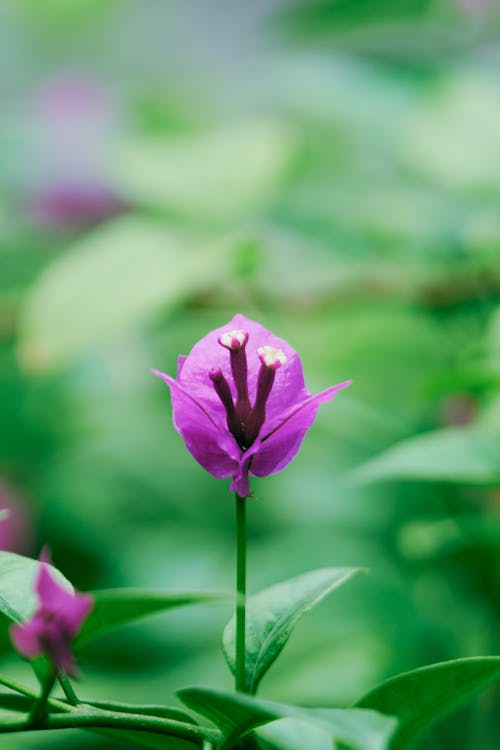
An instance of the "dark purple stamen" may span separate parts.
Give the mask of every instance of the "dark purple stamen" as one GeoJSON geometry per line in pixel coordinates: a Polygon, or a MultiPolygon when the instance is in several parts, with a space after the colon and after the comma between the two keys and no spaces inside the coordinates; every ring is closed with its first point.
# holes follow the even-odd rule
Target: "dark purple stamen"
{"type": "Polygon", "coordinates": [[[276,368],[268,368],[265,364],[261,364],[258,379],[256,400],[246,427],[245,436],[248,446],[249,447],[255,440],[265,420],[266,413],[265,409],[267,400],[270,394],[275,378],[276,368]]]}
{"type": "Polygon", "coordinates": [[[266,404],[272,389],[275,378],[276,369],[286,362],[286,357],[282,351],[269,346],[259,347],[258,354],[261,361],[261,366],[258,377],[256,398],[253,408],[250,403],[248,392],[248,371],[245,347],[248,340],[248,334],[244,331],[234,331],[223,334],[219,339],[219,343],[230,352],[231,371],[236,390],[236,404],[234,404],[229,385],[221,370],[217,369],[210,371],[209,375],[215,390],[226,410],[227,424],[229,430],[237,442],[242,451],[246,450],[254,443],[266,418],[266,404]]]}
{"type": "Polygon", "coordinates": [[[228,382],[220,369],[213,369],[208,373],[215,390],[226,410],[227,424],[229,431],[233,434],[239,445],[243,439],[243,427],[236,411],[228,382]]]}
{"type": "Polygon", "coordinates": [[[230,350],[230,359],[233,378],[236,388],[237,394],[236,409],[244,421],[250,412],[251,408],[248,392],[248,373],[246,353],[244,346],[237,349],[230,350]]]}
{"type": "Polygon", "coordinates": [[[241,330],[237,330],[223,334],[219,339],[220,345],[229,350],[231,368],[233,379],[236,389],[236,410],[244,424],[251,410],[248,392],[248,373],[247,360],[245,348],[248,340],[248,332],[241,330]]]}

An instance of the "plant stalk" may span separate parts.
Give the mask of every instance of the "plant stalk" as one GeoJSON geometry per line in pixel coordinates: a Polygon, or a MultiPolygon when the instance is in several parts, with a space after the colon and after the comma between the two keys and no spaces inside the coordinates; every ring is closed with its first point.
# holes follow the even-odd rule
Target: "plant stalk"
{"type": "Polygon", "coordinates": [[[71,705],[76,706],[79,704],[79,700],[67,675],[63,672],[58,672],[58,680],[68,701],[71,705]]]}
{"type": "Polygon", "coordinates": [[[48,701],[56,679],[57,673],[53,667],[41,686],[41,690],[39,695],[36,699],[30,712],[28,720],[29,725],[34,727],[44,723],[48,715],[48,701]]]}
{"type": "Polygon", "coordinates": [[[204,742],[209,741],[216,746],[220,745],[222,735],[217,730],[158,717],[103,711],[90,711],[70,708],[69,712],[64,714],[52,714],[47,716],[42,723],[35,727],[24,719],[17,719],[5,718],[0,724],[0,734],[37,730],[55,730],[76,728],[87,729],[127,729],[147,733],[151,733],[183,739],[202,747],[204,742]]]}
{"type": "Polygon", "coordinates": [[[236,494],[236,541],[237,545],[236,564],[236,637],[235,660],[235,690],[246,693],[245,674],[246,630],[246,538],[245,521],[246,499],[236,494]]]}

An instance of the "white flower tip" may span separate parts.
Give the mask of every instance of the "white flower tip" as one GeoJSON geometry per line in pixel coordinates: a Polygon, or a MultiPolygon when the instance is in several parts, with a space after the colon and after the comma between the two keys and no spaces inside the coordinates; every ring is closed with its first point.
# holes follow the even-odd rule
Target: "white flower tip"
{"type": "Polygon", "coordinates": [[[261,362],[266,367],[272,369],[276,369],[287,363],[287,358],[283,351],[268,345],[257,348],[257,352],[261,362]]]}
{"type": "Polygon", "coordinates": [[[218,339],[218,343],[225,348],[229,350],[237,350],[244,347],[248,341],[249,335],[247,331],[240,329],[234,330],[223,333],[218,339]]]}

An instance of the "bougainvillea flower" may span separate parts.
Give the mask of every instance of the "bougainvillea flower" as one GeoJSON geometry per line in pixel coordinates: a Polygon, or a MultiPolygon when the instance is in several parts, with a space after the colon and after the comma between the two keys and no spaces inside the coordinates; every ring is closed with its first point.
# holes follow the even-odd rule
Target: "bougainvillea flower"
{"type": "Polygon", "coordinates": [[[305,434],[312,424],[319,406],[322,402],[331,400],[337,391],[349,385],[352,381],[345,381],[315,395],[310,394],[305,387],[300,357],[288,343],[239,313],[224,326],[209,333],[196,344],[188,355],[179,357],[177,379],[159,371],[153,370],[170,388],[175,426],[194,458],[212,475],[219,478],[232,478],[231,490],[243,497],[249,496],[249,474],[260,477],[275,473],[283,469],[297,453],[305,434]]]}
{"type": "Polygon", "coordinates": [[[48,564],[47,556],[43,555],[40,562],[35,587],[39,602],[36,610],[30,619],[23,623],[11,627],[11,638],[16,648],[23,656],[32,659],[43,654],[49,658],[55,668],[71,675],[76,674],[72,650],[72,643],[82,624],[92,608],[93,601],[91,596],[70,591],[59,583],[54,577],[48,564]]]}

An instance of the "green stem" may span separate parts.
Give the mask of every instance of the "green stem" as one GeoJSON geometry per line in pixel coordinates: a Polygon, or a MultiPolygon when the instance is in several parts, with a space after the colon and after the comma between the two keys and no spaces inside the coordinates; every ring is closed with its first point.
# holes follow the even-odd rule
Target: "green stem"
{"type": "Polygon", "coordinates": [[[235,689],[242,692],[246,692],[245,669],[246,634],[246,544],[245,519],[246,499],[236,495],[236,537],[237,547],[236,570],[236,642],[235,665],[235,689]]]}
{"type": "MultiPolygon", "coordinates": [[[[122,714],[117,712],[77,710],[63,715],[59,714],[47,716],[42,725],[35,727],[39,730],[50,730],[74,728],[91,729],[95,728],[126,729],[155,733],[184,739],[202,747],[204,742],[209,741],[216,745],[220,742],[221,734],[216,730],[196,726],[177,721],[148,716],[132,714],[122,714]]],[[[33,728],[29,722],[22,720],[5,718],[0,725],[0,733],[9,733],[25,731],[33,728]]]]}
{"type": "Polygon", "coordinates": [[[46,719],[48,714],[48,700],[56,679],[57,673],[55,669],[51,669],[51,670],[41,687],[40,695],[36,699],[30,712],[28,719],[29,725],[36,726],[43,723],[46,719]]]}
{"type": "Polygon", "coordinates": [[[74,706],[78,706],[79,702],[78,698],[68,677],[64,672],[58,672],[58,680],[69,703],[74,706]]]}
{"type": "MultiPolygon", "coordinates": [[[[127,706],[128,711],[94,709],[85,705],[75,707],[57,699],[51,698],[48,702],[48,707],[53,711],[64,712],[57,714],[49,714],[42,723],[35,727],[30,723],[30,716],[17,719],[4,718],[0,724],[0,733],[11,733],[31,730],[62,729],[81,727],[90,729],[95,728],[125,728],[177,737],[184,739],[202,747],[204,742],[210,742],[215,748],[220,744],[221,736],[217,730],[190,724],[172,719],[132,713],[133,705],[127,706]]],[[[37,699],[36,692],[8,678],[1,676],[1,683],[14,691],[31,698],[37,699]]],[[[141,710],[148,707],[140,706],[141,710]]],[[[154,706],[150,708],[159,708],[154,706]]]]}

